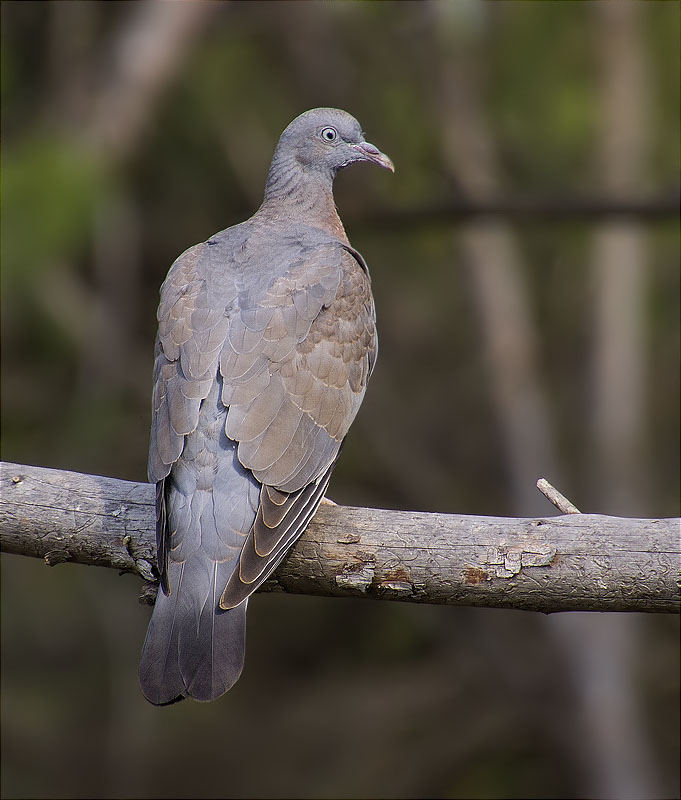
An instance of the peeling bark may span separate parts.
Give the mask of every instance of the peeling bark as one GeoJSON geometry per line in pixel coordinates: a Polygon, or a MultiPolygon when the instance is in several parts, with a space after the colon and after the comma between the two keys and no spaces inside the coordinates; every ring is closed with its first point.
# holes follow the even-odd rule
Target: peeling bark
{"type": "MultiPolygon", "coordinates": [[[[353,596],[441,604],[513,608],[547,612],[574,610],[679,612],[678,578],[681,555],[678,519],[634,519],[582,514],[532,519],[465,516],[323,505],[309,527],[264,589],[321,596],[353,596]]],[[[43,558],[48,565],[71,562],[100,566],[136,573],[149,582],[155,562],[153,485],[3,462],[0,469],[0,544],[2,551],[43,558]]],[[[145,586],[144,597],[149,601],[154,595],[145,586]]]]}

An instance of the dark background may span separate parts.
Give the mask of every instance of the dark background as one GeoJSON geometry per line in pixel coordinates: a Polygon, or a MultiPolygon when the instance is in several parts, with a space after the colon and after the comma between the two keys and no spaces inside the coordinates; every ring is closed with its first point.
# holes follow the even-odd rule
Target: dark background
{"type": "MultiPolygon", "coordinates": [[[[330,497],[347,504],[474,514],[531,516],[556,513],[533,486],[544,475],[584,511],[645,517],[679,515],[679,246],[677,218],[679,117],[679,4],[670,2],[443,2],[2,3],[2,451],[3,459],[144,481],[157,289],[177,254],[256,210],[277,136],[296,114],[318,105],[341,106],[359,118],[369,139],[393,158],[397,173],[357,166],[339,177],[335,196],[350,239],[370,262],[382,344],[377,369],[331,484],[330,497]]],[[[137,603],[139,580],[110,571],[4,556],[2,589],[2,794],[6,798],[261,797],[678,797],[678,618],[652,615],[565,614],[549,617],[523,612],[267,595],[250,602],[247,667],[238,685],[217,703],[157,709],[145,703],[136,684],[137,659],[150,611],[137,603]]]]}

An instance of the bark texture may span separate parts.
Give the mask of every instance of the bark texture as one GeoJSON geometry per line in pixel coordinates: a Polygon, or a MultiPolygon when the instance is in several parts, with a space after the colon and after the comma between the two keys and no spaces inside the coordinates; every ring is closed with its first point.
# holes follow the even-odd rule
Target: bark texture
{"type": "MultiPolygon", "coordinates": [[[[573,610],[679,612],[680,521],[676,519],[635,519],[583,514],[538,518],[480,517],[323,505],[304,534],[264,589],[323,596],[357,596],[443,604],[514,608],[546,612],[573,610]]],[[[154,488],[149,484],[4,462],[0,464],[0,546],[2,551],[42,558],[49,566],[68,561],[138,573],[146,580],[153,579],[154,551],[154,488]]]]}

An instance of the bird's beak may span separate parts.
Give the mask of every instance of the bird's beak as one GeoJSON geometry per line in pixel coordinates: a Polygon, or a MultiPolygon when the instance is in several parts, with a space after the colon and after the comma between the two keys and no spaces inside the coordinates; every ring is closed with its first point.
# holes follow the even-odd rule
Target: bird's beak
{"type": "Polygon", "coordinates": [[[393,172],[395,171],[393,163],[389,157],[380,151],[372,144],[368,142],[361,142],[352,146],[360,155],[360,159],[372,162],[393,172]]]}

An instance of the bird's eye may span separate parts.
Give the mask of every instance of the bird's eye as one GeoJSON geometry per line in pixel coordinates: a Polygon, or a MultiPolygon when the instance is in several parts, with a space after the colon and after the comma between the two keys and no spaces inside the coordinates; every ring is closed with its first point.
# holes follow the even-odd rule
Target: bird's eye
{"type": "Polygon", "coordinates": [[[321,137],[328,142],[333,142],[337,137],[337,131],[332,127],[325,127],[320,133],[321,137]]]}

